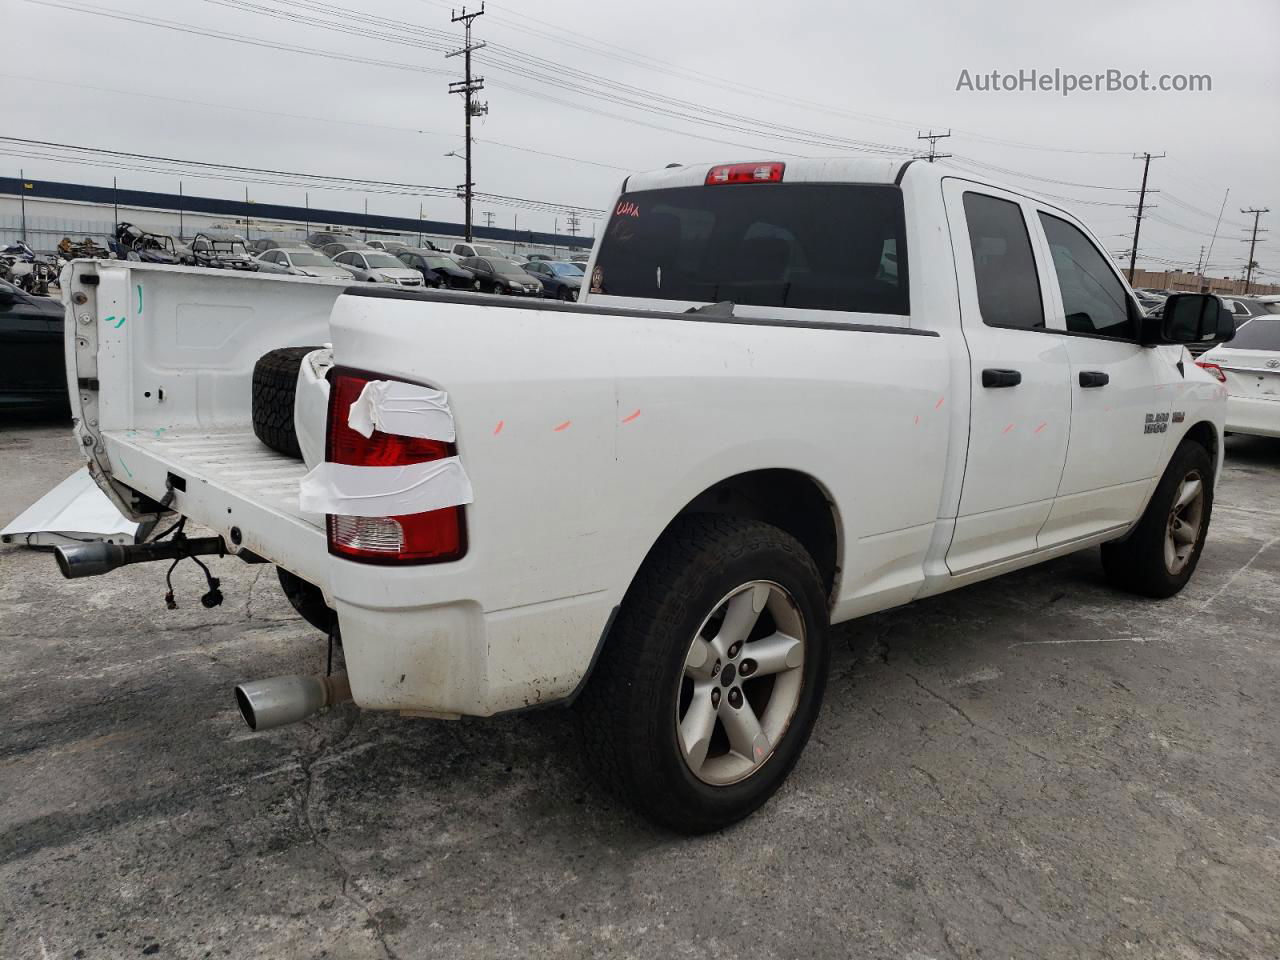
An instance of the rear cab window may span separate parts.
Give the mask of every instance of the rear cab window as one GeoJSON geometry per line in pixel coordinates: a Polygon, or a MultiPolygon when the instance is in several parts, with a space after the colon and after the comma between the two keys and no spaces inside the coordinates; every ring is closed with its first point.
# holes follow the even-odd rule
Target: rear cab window
{"type": "Polygon", "coordinates": [[[623,194],[618,200],[604,234],[590,281],[591,294],[686,303],[730,301],[740,305],[907,316],[910,312],[904,211],[901,190],[889,184],[781,183],[672,187],[623,194]]]}

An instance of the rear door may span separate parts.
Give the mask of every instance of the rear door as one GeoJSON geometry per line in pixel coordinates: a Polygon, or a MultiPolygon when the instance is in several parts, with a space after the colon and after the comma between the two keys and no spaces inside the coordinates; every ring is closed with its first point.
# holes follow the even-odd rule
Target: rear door
{"type": "Polygon", "coordinates": [[[1052,264],[1047,279],[1055,322],[1066,327],[1066,344],[1070,359],[1071,421],[1067,460],[1057,500],[1038,539],[1040,547],[1051,547],[1129,524],[1141,511],[1164,457],[1166,435],[1173,401],[1185,379],[1177,364],[1184,354],[1181,347],[1144,347],[1138,343],[1140,311],[1114,264],[1079,224],[1060,210],[1038,206],[1033,230],[1047,247],[1052,264]]]}
{"type": "Polygon", "coordinates": [[[1062,330],[1058,327],[1045,290],[1043,249],[1033,242],[1030,220],[1035,211],[1023,197],[990,187],[950,178],[942,184],[956,261],[962,328],[970,359],[971,416],[968,452],[957,519],[946,563],[953,574],[960,574],[1035,551],[1038,532],[1050,514],[1065,464],[1071,416],[1068,352],[1062,330]]]}

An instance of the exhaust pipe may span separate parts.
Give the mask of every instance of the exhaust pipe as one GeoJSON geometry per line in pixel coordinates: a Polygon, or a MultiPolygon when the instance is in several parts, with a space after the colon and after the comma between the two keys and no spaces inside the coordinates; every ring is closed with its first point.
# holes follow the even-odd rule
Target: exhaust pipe
{"type": "Polygon", "coordinates": [[[277,677],[240,684],[235,689],[235,697],[242,716],[249,728],[255,731],[272,729],[303,720],[324,707],[334,705],[351,699],[351,690],[347,673],[341,672],[328,676],[311,676],[297,675],[277,677]]]}
{"type": "Polygon", "coordinates": [[[226,547],[222,537],[185,538],[138,544],[115,544],[99,542],[73,546],[59,546],[55,548],[55,558],[59,569],[64,577],[70,579],[102,575],[129,564],[162,560],[173,560],[200,555],[222,555],[226,553],[226,547]]]}

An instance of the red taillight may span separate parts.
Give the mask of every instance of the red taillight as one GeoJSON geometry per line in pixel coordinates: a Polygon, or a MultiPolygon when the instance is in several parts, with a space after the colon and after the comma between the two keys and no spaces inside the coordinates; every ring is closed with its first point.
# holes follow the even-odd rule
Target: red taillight
{"type": "Polygon", "coordinates": [[[705,185],[742,183],[781,182],[785,166],[784,162],[768,162],[766,163],[744,163],[720,165],[711,168],[706,176],[705,185]]]}
{"type": "MultiPolygon", "coordinates": [[[[456,560],[466,553],[465,518],[462,506],[456,506],[422,513],[383,517],[363,517],[329,514],[326,520],[330,554],[369,563],[418,564],[456,560]]],[[[349,410],[371,378],[335,367],[331,372],[326,457],[332,463],[372,467],[396,467],[455,456],[455,445],[440,441],[387,434],[375,429],[368,439],[348,425],[349,410]]]]}
{"type": "Polygon", "coordinates": [[[1227,379],[1224,372],[1218,364],[1210,362],[1203,362],[1197,360],[1196,365],[1204,369],[1217,379],[1220,383],[1226,383],[1227,379]]]}

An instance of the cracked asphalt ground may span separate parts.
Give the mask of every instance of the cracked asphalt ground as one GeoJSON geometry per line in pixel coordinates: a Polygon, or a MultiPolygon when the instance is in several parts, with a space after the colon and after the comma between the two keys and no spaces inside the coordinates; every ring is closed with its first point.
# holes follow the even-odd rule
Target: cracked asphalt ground
{"type": "MultiPolygon", "coordinates": [[[[814,739],[787,785],[756,817],[718,835],[686,840],[636,822],[597,790],[580,765],[570,714],[558,711],[452,724],[337,708],[307,724],[251,736],[234,712],[230,688],[238,680],[324,668],[324,644],[287,607],[270,569],[218,561],[227,603],[206,612],[194,567],[179,572],[179,610],[164,609],[163,565],[138,566],[97,580],[61,581],[49,555],[0,547],[0,957],[38,960],[152,955],[160,958],[847,957],[913,960],[986,957],[1265,958],[1280,952],[1280,443],[1241,437],[1232,439],[1204,561],[1187,591],[1169,602],[1138,601],[1107,589],[1095,550],[839,628],[829,693],[814,739]]],[[[65,428],[50,423],[0,426],[1,522],[78,465],[65,428]]]]}

